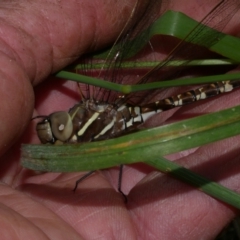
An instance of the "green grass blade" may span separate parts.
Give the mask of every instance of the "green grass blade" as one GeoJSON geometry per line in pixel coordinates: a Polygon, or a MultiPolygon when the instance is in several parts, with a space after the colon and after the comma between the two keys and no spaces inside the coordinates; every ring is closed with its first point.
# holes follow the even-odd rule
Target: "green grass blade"
{"type": "MultiPolygon", "coordinates": [[[[200,60],[194,60],[190,61],[182,60],[174,60],[168,61],[167,66],[195,66],[211,66],[232,65],[236,65],[240,63],[240,62],[234,60],[226,59],[202,59],[200,60]]],[[[161,62],[157,61],[149,62],[146,61],[142,62],[124,61],[126,62],[122,62],[121,67],[123,69],[151,69],[155,67],[161,62]]],[[[91,63],[91,69],[95,70],[108,69],[108,65],[101,63],[91,63]]],[[[74,65],[74,69],[83,70],[86,64],[76,64],[78,65],[74,65]]],[[[165,64],[164,60],[161,64],[165,64]]]]}
{"type": "Polygon", "coordinates": [[[158,169],[161,169],[161,171],[189,184],[190,184],[195,187],[209,195],[230,205],[240,209],[240,194],[237,193],[219,184],[199,175],[173,162],[167,161],[169,160],[162,158],[164,157],[159,157],[156,159],[152,160],[152,159],[147,162],[150,165],[158,169]]]}
{"type": "Polygon", "coordinates": [[[134,85],[128,85],[118,84],[98,79],[97,79],[87,76],[80,75],[78,74],[65,71],[62,71],[55,75],[60,78],[69,79],[73,81],[84,83],[95,86],[101,87],[115,91],[125,94],[138,91],[154,89],[171,87],[178,86],[186,86],[196,84],[200,84],[211,83],[221,81],[232,80],[236,80],[240,79],[240,73],[235,73],[210,76],[199,77],[183,79],[179,79],[168,81],[156,82],[144,84],[134,85]]]}
{"type": "MultiPolygon", "coordinates": [[[[188,35],[199,23],[186,15],[180,12],[171,11],[167,11],[166,13],[162,15],[159,19],[150,26],[150,29],[145,30],[140,36],[139,34],[139,39],[143,39],[143,35],[149,35],[149,40],[154,36],[159,35],[163,35],[172,36],[181,39],[185,39],[188,35]]],[[[221,55],[233,60],[240,61],[240,39],[223,33],[219,33],[218,37],[219,41],[218,41],[212,46],[208,47],[208,43],[204,42],[200,42],[198,45],[205,46],[211,50],[220,54],[221,55]]],[[[216,35],[217,31],[206,26],[201,25],[203,26],[202,35],[216,35]]],[[[102,59],[106,58],[109,52],[109,50],[105,51],[100,54],[96,54],[95,57],[102,59]]],[[[132,51],[126,57],[126,59],[131,57],[141,50],[141,48],[135,49],[131,47],[132,51]]],[[[129,44],[133,44],[130,41],[129,44]]]]}
{"type": "Polygon", "coordinates": [[[128,164],[136,162],[148,162],[148,159],[156,159],[160,156],[166,155],[206,144],[240,134],[240,106],[218,112],[205,115],[156,128],[148,129],[132,134],[114,139],[84,144],[67,144],[57,146],[51,145],[23,145],[22,150],[22,156],[21,160],[24,167],[36,170],[45,171],[66,172],[92,170],[107,168],[121,164],[128,164]]]}
{"type": "Polygon", "coordinates": [[[127,93],[131,92],[135,92],[147,90],[162,88],[186,86],[197,84],[205,84],[229,80],[239,80],[240,78],[240,73],[228,73],[230,74],[225,74],[209,76],[199,77],[189,78],[183,79],[179,79],[168,81],[156,82],[144,84],[134,85],[125,86],[126,90],[124,89],[126,93],[128,87],[129,89],[127,93]]]}

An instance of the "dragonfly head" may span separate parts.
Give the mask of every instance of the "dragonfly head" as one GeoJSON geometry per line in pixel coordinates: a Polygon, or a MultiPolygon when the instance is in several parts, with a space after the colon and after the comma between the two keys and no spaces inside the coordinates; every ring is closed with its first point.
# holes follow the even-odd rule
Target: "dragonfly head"
{"type": "Polygon", "coordinates": [[[58,140],[62,142],[66,142],[71,136],[73,131],[73,127],[72,120],[70,116],[67,112],[61,112],[55,112],[48,116],[38,116],[34,118],[43,118],[43,120],[37,124],[36,128],[37,132],[37,134],[41,142],[45,144],[47,143],[51,143],[53,144],[58,140]]]}

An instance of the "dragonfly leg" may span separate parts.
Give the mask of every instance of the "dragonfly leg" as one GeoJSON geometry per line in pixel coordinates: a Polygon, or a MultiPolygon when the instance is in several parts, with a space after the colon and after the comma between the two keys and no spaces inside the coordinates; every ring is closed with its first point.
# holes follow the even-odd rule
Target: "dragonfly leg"
{"type": "Polygon", "coordinates": [[[127,203],[128,200],[126,195],[123,193],[121,188],[122,184],[123,169],[123,166],[125,165],[121,164],[120,167],[119,172],[118,185],[118,189],[119,193],[121,193],[124,198],[125,203],[127,203]]]}
{"type": "MultiPolygon", "coordinates": [[[[122,192],[121,187],[122,183],[123,167],[125,165],[120,165],[119,175],[118,182],[118,190],[122,195],[124,197],[124,201],[127,202],[127,196],[122,192]]],[[[96,171],[91,171],[87,173],[76,181],[75,186],[73,190],[73,192],[75,192],[78,186],[78,184],[91,175],[96,171]]]]}
{"type": "Polygon", "coordinates": [[[78,186],[78,184],[91,175],[96,171],[94,170],[95,171],[91,171],[86,174],[76,181],[75,186],[73,190],[73,192],[75,192],[78,186]]]}

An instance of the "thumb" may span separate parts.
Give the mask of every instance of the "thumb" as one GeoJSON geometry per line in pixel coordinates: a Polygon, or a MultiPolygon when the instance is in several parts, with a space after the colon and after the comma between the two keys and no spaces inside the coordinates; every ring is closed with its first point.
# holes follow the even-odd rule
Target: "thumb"
{"type": "Polygon", "coordinates": [[[0,46],[1,51],[0,60],[1,67],[0,72],[1,83],[0,92],[0,100],[1,104],[0,119],[1,119],[0,130],[1,137],[0,142],[0,154],[3,154],[23,132],[32,115],[34,100],[34,95],[32,85],[36,85],[50,74],[62,68],[73,61],[84,52],[91,51],[104,46],[115,39],[124,25],[129,16],[136,1],[122,1],[110,0],[106,5],[105,1],[83,1],[85,0],[74,1],[65,0],[54,2],[47,0],[37,0],[32,2],[27,1],[13,2],[7,2],[5,1],[0,4],[0,16],[2,20],[0,24],[1,37],[0,46]]]}

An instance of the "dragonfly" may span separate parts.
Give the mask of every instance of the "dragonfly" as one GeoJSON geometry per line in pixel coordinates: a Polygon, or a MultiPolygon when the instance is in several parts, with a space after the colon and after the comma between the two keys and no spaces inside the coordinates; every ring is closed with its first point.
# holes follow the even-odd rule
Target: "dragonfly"
{"type": "MultiPolygon", "coordinates": [[[[149,103],[147,98],[147,103],[142,102],[143,96],[138,97],[134,92],[127,95],[122,95],[107,89],[96,87],[85,86],[80,85],[80,93],[82,100],[67,111],[55,112],[47,116],[38,116],[34,118],[43,118],[36,126],[37,133],[39,138],[42,143],[58,144],[90,142],[114,138],[137,131],[142,124],[154,114],[202,100],[224,93],[232,91],[240,86],[240,79],[233,81],[223,81],[203,86],[193,90],[188,91],[149,103]]],[[[99,74],[98,77],[111,82],[122,83],[127,80],[121,74],[121,65],[131,48],[139,45],[138,40],[135,40],[145,26],[150,24],[157,19],[161,1],[155,3],[151,2],[145,6],[144,11],[140,12],[140,21],[136,21],[141,1],[137,1],[129,19],[108,55],[104,63],[107,70],[102,69],[99,74]]],[[[205,35],[200,35],[203,30],[202,25],[198,25],[186,38],[178,44],[165,60],[146,73],[144,76],[137,80],[137,84],[147,83],[156,81],[159,77],[160,71],[162,80],[174,78],[179,73],[179,69],[176,70],[167,64],[180,55],[185,55],[190,58],[198,54],[193,54],[194,47],[185,43],[188,42],[196,44],[208,40],[205,46],[208,47],[215,43],[221,36],[216,31],[216,35],[209,35],[206,31],[205,35]]],[[[210,25],[220,14],[223,19],[214,24],[214,28],[218,30],[222,29],[236,12],[238,1],[220,1],[200,23],[210,25]]],[[[152,90],[145,93],[151,100],[152,96],[159,94],[160,90],[152,90]]],[[[94,172],[93,170],[78,180],[74,189],[76,190],[78,183],[94,172]]],[[[118,190],[122,193],[121,188],[121,175],[120,173],[118,190]]],[[[146,36],[142,42],[148,42],[146,36]]],[[[191,60],[186,60],[185,63],[189,62],[191,60]]]]}

